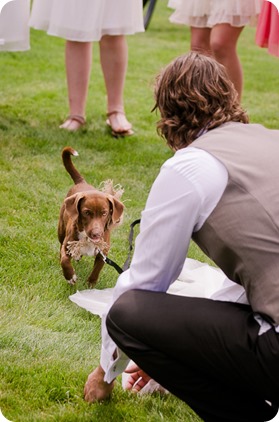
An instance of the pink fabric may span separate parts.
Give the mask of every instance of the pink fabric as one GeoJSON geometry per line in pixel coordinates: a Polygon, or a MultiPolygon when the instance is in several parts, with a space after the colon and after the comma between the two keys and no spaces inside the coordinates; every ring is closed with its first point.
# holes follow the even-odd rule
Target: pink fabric
{"type": "Polygon", "coordinates": [[[269,1],[264,1],[262,7],[261,12],[259,16],[257,27],[256,36],[256,44],[263,47],[267,48],[269,53],[278,57],[279,57],[279,14],[277,8],[269,1]]]}

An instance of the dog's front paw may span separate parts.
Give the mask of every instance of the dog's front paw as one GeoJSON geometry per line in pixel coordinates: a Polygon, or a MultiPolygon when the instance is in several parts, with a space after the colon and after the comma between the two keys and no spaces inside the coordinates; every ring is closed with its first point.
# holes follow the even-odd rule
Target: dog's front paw
{"type": "Polygon", "coordinates": [[[70,280],[65,280],[69,283],[67,284],[74,285],[75,285],[77,278],[76,274],[74,274],[70,280]]]}
{"type": "Polygon", "coordinates": [[[91,289],[93,289],[97,283],[97,280],[94,280],[88,279],[87,282],[88,287],[91,289]]]}

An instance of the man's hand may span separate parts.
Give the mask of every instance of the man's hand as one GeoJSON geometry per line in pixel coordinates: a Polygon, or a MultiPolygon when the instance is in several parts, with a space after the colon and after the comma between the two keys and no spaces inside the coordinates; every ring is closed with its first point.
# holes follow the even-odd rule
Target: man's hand
{"type": "Polygon", "coordinates": [[[110,395],[113,389],[114,385],[113,381],[109,384],[104,381],[104,377],[105,373],[101,366],[98,366],[93,372],[89,374],[87,381],[84,388],[84,397],[87,402],[93,403],[97,401],[101,401],[107,399],[110,395]]]}
{"type": "Polygon", "coordinates": [[[125,373],[131,374],[127,380],[126,383],[125,387],[127,390],[131,390],[135,392],[139,392],[149,381],[151,378],[135,364],[134,364],[130,366],[125,370],[125,373]]]}

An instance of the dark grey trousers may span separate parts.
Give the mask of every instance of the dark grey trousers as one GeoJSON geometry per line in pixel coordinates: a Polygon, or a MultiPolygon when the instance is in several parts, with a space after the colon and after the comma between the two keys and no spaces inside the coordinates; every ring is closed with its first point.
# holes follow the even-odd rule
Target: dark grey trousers
{"type": "Polygon", "coordinates": [[[271,420],[277,412],[279,400],[279,335],[272,329],[258,337],[259,327],[253,316],[250,306],[230,302],[214,301],[209,299],[184,297],[162,293],[139,290],[132,290],[123,294],[111,308],[106,321],[109,334],[118,346],[150,376],[172,393],[184,401],[206,422],[261,422],[271,420]]]}

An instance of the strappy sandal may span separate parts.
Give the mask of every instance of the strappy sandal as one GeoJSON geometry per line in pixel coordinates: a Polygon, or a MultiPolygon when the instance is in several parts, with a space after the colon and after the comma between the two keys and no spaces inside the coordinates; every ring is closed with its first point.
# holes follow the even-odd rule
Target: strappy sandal
{"type": "Polygon", "coordinates": [[[78,130],[84,126],[86,122],[85,118],[83,116],[79,115],[69,115],[63,124],[60,125],[59,128],[74,132],[78,130]],[[73,122],[77,122],[77,123],[76,127],[72,128],[71,125],[73,122]]]}
{"type": "MultiPolygon", "coordinates": [[[[111,123],[110,117],[113,116],[115,116],[117,120],[117,115],[124,115],[125,117],[125,113],[122,111],[117,110],[107,113],[108,120],[107,118],[106,123],[109,127],[110,127],[112,135],[115,137],[123,137],[130,136],[134,134],[134,132],[132,129],[132,125],[130,124],[128,125],[131,126],[126,129],[120,129],[120,130],[113,127],[113,126],[111,123]]],[[[121,125],[118,126],[121,128],[121,125]]]]}

